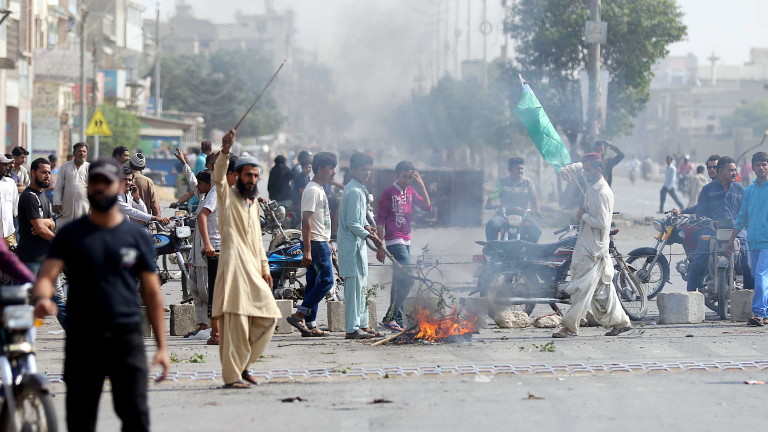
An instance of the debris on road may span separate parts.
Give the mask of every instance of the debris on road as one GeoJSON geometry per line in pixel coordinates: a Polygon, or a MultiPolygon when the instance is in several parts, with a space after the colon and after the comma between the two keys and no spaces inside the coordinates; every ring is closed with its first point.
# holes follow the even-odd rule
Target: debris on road
{"type": "Polygon", "coordinates": [[[533,394],[529,392],[527,397],[523,398],[523,400],[544,400],[545,398],[533,394]]]}
{"type": "Polygon", "coordinates": [[[306,402],[307,400],[302,398],[298,396],[294,397],[281,399],[279,400],[284,403],[303,402],[306,402]]]}

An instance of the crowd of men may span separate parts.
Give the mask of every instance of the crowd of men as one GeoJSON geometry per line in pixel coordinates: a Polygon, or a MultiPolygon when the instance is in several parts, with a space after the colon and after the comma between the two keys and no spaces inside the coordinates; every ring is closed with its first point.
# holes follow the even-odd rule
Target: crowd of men
{"type": "MultiPolygon", "coordinates": [[[[34,282],[33,301],[38,316],[55,315],[66,332],[65,380],[67,384],[67,422],[70,430],[94,430],[103,380],[111,378],[116,411],[127,430],[148,430],[147,372],[137,291],[138,287],[158,344],[152,363],[162,367],[161,381],[170,367],[163,327],[163,303],[148,223],[169,224],[169,219],[162,216],[153,181],[141,173],[146,169],[146,157],[119,146],[110,157],[87,163],[88,144],[76,143],[70,159],[58,168],[54,157],[33,159],[28,172],[24,166],[28,152],[19,147],[0,157],[0,224],[4,241],[0,243],[0,264],[4,272],[21,281],[34,282]],[[101,360],[95,365],[89,358],[92,345],[102,347],[101,360]],[[67,296],[62,287],[62,272],[66,273],[67,296]]],[[[410,263],[411,223],[414,206],[429,212],[432,202],[418,170],[407,160],[397,164],[392,185],[381,191],[375,222],[369,216],[367,184],[374,162],[370,154],[353,153],[343,184],[336,180],[337,156],[327,152],[301,152],[295,167],[290,169],[284,157],[277,156],[268,186],[270,197],[286,207],[293,207],[300,217],[307,282],[304,299],[287,321],[305,337],[325,337],[328,333],[317,326],[318,305],[335,284],[333,254],[338,253],[338,276],[344,277],[345,339],[366,339],[382,336],[370,321],[365,296],[369,286],[366,242],[377,248],[377,259],[382,262],[388,257],[405,266],[410,263]],[[337,252],[331,246],[334,210],[337,215],[337,252]],[[344,191],[335,206],[328,188],[344,191]]],[[[213,153],[211,142],[204,142],[191,167],[181,149],[175,151],[190,189],[179,201],[196,201],[196,227],[189,280],[198,326],[188,337],[212,327],[207,343],[219,346],[225,388],[245,389],[257,383],[248,368],[265,351],[281,315],[272,294],[272,279],[261,237],[257,184],[263,171],[254,157],[233,157],[234,130],[223,136],[221,152],[213,153]]],[[[568,293],[572,301],[555,338],[577,337],[582,318],[589,309],[597,322],[609,329],[605,336],[616,336],[632,328],[611,285],[613,269],[608,249],[614,199],[610,185],[611,171],[624,154],[608,142],[597,142],[594,151],[560,171],[563,180],[577,184],[584,198],[576,215],[582,226],[574,249],[568,293]],[[614,158],[605,157],[606,150],[614,150],[614,158]]],[[[739,237],[745,288],[754,288],[753,315],[747,323],[754,327],[768,323],[768,153],[754,153],[750,170],[757,178],[746,189],[737,180],[737,164],[731,157],[714,155],[696,173],[708,172],[710,181],[699,188],[694,205],[680,211],[733,224],[730,249],[739,237]]],[[[515,157],[509,161],[510,177],[500,180],[497,194],[502,206],[521,205],[542,212],[531,181],[524,176],[524,160],[515,157]]],[[[413,280],[394,272],[390,303],[381,325],[395,332],[403,330],[403,304],[413,280]]],[[[701,289],[709,243],[701,240],[691,266],[687,290],[701,289]]],[[[536,242],[541,231],[537,224],[529,224],[525,236],[536,242]]],[[[486,230],[489,238],[498,234],[498,221],[492,218],[486,230]]],[[[665,183],[666,194],[675,187],[665,183]]]]}

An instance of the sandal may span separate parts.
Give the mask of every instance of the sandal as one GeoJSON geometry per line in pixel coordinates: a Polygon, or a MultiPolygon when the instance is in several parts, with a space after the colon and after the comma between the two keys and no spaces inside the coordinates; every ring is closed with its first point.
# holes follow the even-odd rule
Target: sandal
{"type": "Polygon", "coordinates": [[[570,338],[575,337],[578,335],[565,327],[559,331],[555,333],[551,334],[553,338],[570,338]]]}
{"type": "Polygon", "coordinates": [[[306,325],[303,318],[299,318],[294,313],[286,318],[289,324],[293,326],[294,328],[298,329],[303,337],[312,337],[313,335],[312,333],[306,325]]]}
{"type": "Polygon", "coordinates": [[[302,332],[302,337],[323,337],[328,336],[328,333],[327,333],[320,329],[316,327],[311,327],[313,328],[308,328],[308,330],[309,334],[303,334],[302,332]]]}
{"type": "Polygon", "coordinates": [[[248,383],[258,386],[260,384],[259,383],[254,376],[249,373],[248,371],[244,371],[241,375],[242,379],[248,383]]]}
{"type": "Polygon", "coordinates": [[[350,333],[346,333],[345,338],[346,339],[351,339],[355,340],[362,339],[369,339],[373,337],[371,334],[366,332],[361,329],[358,329],[354,332],[350,333]]]}
{"type": "Polygon", "coordinates": [[[400,325],[393,321],[386,323],[382,322],[382,325],[387,328],[394,332],[398,333],[403,331],[404,330],[400,325]]]}
{"type": "Polygon", "coordinates": [[[616,327],[609,331],[609,332],[605,333],[605,336],[617,336],[622,333],[632,330],[632,326],[628,326],[624,327],[616,327]]]}
{"type": "Polygon", "coordinates": [[[205,344],[210,345],[219,345],[220,343],[218,334],[212,334],[205,344]]]}
{"type": "Polygon", "coordinates": [[[237,382],[226,384],[224,384],[223,388],[228,389],[247,389],[251,387],[251,385],[243,381],[237,381],[237,382]]]}
{"type": "Polygon", "coordinates": [[[749,326],[760,327],[764,325],[763,319],[759,317],[750,317],[747,321],[747,326],[749,326]]]}

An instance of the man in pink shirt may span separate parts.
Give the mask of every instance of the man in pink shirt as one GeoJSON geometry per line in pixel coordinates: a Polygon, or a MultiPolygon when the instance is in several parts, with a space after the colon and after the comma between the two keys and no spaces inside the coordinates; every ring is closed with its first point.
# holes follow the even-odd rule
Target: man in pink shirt
{"type": "MultiPolygon", "coordinates": [[[[411,220],[414,204],[424,211],[432,211],[431,202],[422,178],[411,162],[403,161],[396,165],[397,179],[393,184],[382,191],[378,204],[377,225],[378,237],[384,239],[386,248],[401,265],[410,265],[411,220]],[[415,181],[416,189],[410,185],[415,181]]],[[[390,300],[390,305],[384,318],[382,324],[392,330],[398,332],[403,330],[403,304],[413,284],[413,280],[394,269],[390,300]]],[[[378,250],[377,259],[383,263],[385,255],[383,250],[378,250]]]]}

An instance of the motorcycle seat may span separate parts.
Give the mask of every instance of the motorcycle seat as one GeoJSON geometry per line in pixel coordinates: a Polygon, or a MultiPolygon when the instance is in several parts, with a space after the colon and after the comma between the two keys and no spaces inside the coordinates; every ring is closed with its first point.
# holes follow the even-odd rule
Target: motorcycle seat
{"type": "Polygon", "coordinates": [[[531,261],[551,257],[558,248],[575,242],[575,237],[565,239],[554,243],[544,244],[532,243],[520,240],[504,241],[492,241],[488,242],[489,246],[497,250],[501,251],[506,259],[523,260],[529,260],[531,261]]]}

